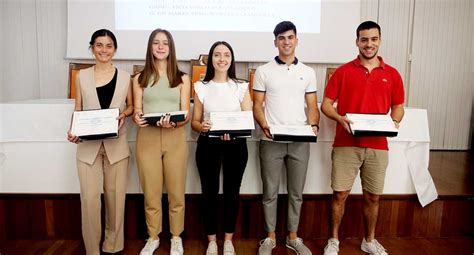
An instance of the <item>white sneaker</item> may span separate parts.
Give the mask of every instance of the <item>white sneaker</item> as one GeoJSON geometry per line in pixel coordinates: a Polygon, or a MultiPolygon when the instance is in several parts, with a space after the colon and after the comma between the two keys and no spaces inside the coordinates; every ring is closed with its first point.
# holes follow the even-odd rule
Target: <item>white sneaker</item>
{"type": "Polygon", "coordinates": [[[218,249],[216,241],[209,241],[208,247],[206,251],[206,255],[217,255],[218,253],[218,249]]]}
{"type": "Polygon", "coordinates": [[[329,239],[327,244],[325,248],[324,249],[324,255],[338,255],[339,249],[339,242],[337,239],[333,238],[332,238],[330,239],[329,239]]]}
{"type": "Polygon", "coordinates": [[[276,246],[276,241],[268,237],[260,241],[259,246],[260,244],[258,251],[258,255],[271,255],[272,253],[272,248],[273,250],[276,246]]]}
{"type": "Polygon", "coordinates": [[[375,239],[374,238],[371,242],[367,242],[365,238],[364,238],[361,244],[361,250],[372,255],[388,255],[387,250],[375,239]]]}
{"type": "Polygon", "coordinates": [[[182,239],[179,237],[175,238],[173,238],[170,240],[171,244],[170,255],[183,255],[184,253],[183,245],[182,243],[182,239]]]}
{"type": "Polygon", "coordinates": [[[235,255],[235,252],[233,244],[231,240],[225,240],[224,244],[223,253],[225,255],[235,255]]]}
{"type": "Polygon", "coordinates": [[[286,240],[286,247],[296,252],[296,254],[301,255],[312,255],[312,253],[308,247],[303,243],[303,239],[298,237],[296,239],[292,240],[291,241],[287,235],[286,240]]]}
{"type": "Polygon", "coordinates": [[[140,255],[153,255],[153,253],[159,246],[159,239],[153,240],[150,238],[148,238],[146,243],[143,249],[141,250],[140,255]]]}

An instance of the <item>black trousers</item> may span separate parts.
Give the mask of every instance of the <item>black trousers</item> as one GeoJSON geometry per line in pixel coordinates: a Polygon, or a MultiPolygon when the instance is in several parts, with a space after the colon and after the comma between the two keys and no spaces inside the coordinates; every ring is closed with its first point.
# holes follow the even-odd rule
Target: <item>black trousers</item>
{"type": "Polygon", "coordinates": [[[248,153],[246,139],[237,139],[229,141],[223,141],[218,138],[210,138],[206,136],[200,136],[197,143],[196,156],[196,160],[198,171],[200,176],[202,191],[202,213],[204,220],[205,229],[207,235],[214,235],[217,231],[217,219],[218,197],[221,166],[223,171],[224,218],[224,229],[225,233],[234,233],[239,210],[240,198],[240,188],[248,157],[248,153]]]}

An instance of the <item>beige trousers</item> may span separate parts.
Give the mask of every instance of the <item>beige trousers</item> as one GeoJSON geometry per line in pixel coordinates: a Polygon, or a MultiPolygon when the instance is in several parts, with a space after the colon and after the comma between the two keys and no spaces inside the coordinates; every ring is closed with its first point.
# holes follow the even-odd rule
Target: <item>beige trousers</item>
{"type": "Polygon", "coordinates": [[[147,126],[149,127],[139,128],[137,135],[136,150],[137,164],[141,187],[143,191],[145,200],[145,213],[148,235],[151,237],[157,236],[162,230],[162,200],[163,184],[165,185],[168,196],[170,230],[173,235],[178,236],[183,232],[184,228],[185,195],[188,149],[184,127],[169,129],[159,128],[155,126],[147,126]]]}
{"type": "Polygon", "coordinates": [[[81,194],[82,232],[87,255],[100,255],[101,225],[101,193],[104,192],[105,204],[105,235],[102,247],[102,251],[112,253],[118,252],[124,249],[124,222],[125,196],[127,188],[128,170],[128,157],[111,165],[108,159],[103,144],[92,166],[77,159],[77,168],[79,177],[81,194]]]}

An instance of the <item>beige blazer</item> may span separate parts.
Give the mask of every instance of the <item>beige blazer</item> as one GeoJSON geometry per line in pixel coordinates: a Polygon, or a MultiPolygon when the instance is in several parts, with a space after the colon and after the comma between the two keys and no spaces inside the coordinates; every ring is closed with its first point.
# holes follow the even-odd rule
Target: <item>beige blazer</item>
{"type": "MultiPolygon", "coordinates": [[[[109,139],[86,141],[80,142],[77,147],[77,159],[88,164],[93,164],[96,158],[102,143],[104,144],[107,156],[110,163],[113,164],[129,156],[130,153],[126,137],[127,133],[125,124],[119,129],[119,137],[115,139],[109,139]]],[[[95,84],[94,73],[94,66],[89,68],[80,70],[78,77],[80,84],[82,99],[82,110],[101,109],[95,84]]],[[[128,90],[130,83],[130,74],[122,70],[118,70],[116,88],[109,108],[119,108],[121,113],[125,109],[128,90]]]]}

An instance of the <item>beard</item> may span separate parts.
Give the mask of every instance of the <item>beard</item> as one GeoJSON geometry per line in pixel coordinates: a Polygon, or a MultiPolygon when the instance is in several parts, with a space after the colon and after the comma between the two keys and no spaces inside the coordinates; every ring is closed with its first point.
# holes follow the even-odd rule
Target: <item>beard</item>
{"type": "Polygon", "coordinates": [[[360,56],[367,60],[370,60],[376,57],[378,53],[378,48],[373,54],[372,56],[365,55],[362,50],[359,50],[359,52],[360,56]]]}

